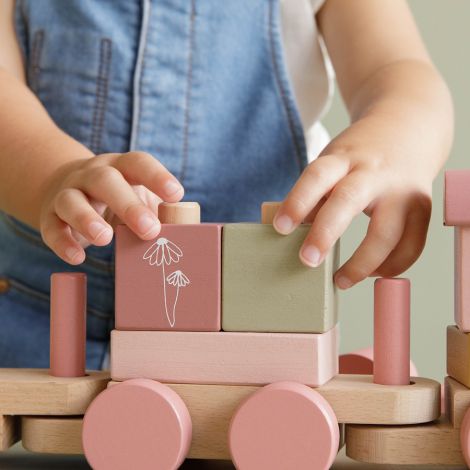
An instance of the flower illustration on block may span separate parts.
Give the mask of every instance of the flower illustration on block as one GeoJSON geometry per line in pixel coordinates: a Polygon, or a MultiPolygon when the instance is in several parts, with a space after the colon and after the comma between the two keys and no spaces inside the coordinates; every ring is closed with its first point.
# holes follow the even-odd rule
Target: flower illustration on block
{"type": "Polygon", "coordinates": [[[170,274],[167,278],[167,282],[172,285],[175,286],[179,287],[183,287],[187,286],[190,282],[188,278],[186,277],[182,271],[178,270],[170,274]]]}
{"type": "Polygon", "coordinates": [[[144,254],[143,259],[149,259],[149,264],[159,266],[164,264],[169,265],[173,263],[171,262],[177,263],[183,254],[180,248],[175,244],[169,240],[163,237],[156,240],[157,241],[150,246],[144,254]]]}
{"type": "Polygon", "coordinates": [[[150,265],[162,266],[164,298],[164,304],[166,316],[169,323],[172,328],[174,327],[176,320],[176,308],[180,287],[186,287],[190,282],[187,276],[180,270],[175,271],[166,277],[165,270],[165,265],[169,266],[173,263],[178,263],[183,254],[182,250],[175,244],[169,240],[163,237],[156,240],[146,251],[143,256],[143,259],[148,261],[150,265]],[[167,294],[166,285],[167,283],[177,288],[174,304],[170,314],[167,304],[167,294]]]}

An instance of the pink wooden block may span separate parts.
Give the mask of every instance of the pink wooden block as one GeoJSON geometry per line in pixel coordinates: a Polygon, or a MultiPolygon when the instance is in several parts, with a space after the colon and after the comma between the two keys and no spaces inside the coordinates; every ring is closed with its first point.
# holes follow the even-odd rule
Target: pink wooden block
{"type": "Polygon", "coordinates": [[[449,170],[445,172],[444,197],[444,221],[445,225],[453,226],[460,225],[470,225],[470,170],[449,170]]]}
{"type": "MultiPolygon", "coordinates": [[[[373,347],[369,347],[345,354],[339,356],[339,374],[352,374],[373,375],[374,353],[373,347]]],[[[418,371],[414,363],[410,359],[410,375],[413,377],[418,377],[419,375],[418,371]]]]}
{"type": "Polygon", "coordinates": [[[243,402],[232,419],[229,432],[229,445],[233,461],[237,469],[250,470],[267,469],[271,470],[302,469],[326,470],[330,468],[338,452],[339,440],[339,429],[336,417],[330,405],[320,394],[302,384],[289,382],[279,382],[267,386],[257,391],[243,402]]]}
{"type": "Polygon", "coordinates": [[[116,236],[116,303],[116,328],[123,330],[169,330],[192,331],[219,331],[221,327],[220,300],[221,256],[221,225],[213,224],[179,225],[163,225],[161,232],[154,241],[142,241],[124,225],[117,226],[116,236]]]}
{"type": "Polygon", "coordinates": [[[392,278],[383,278],[375,280],[374,291],[374,383],[386,385],[410,385],[410,283],[408,279],[392,278]]]}
{"type": "Polygon", "coordinates": [[[111,334],[111,375],[113,380],[123,380],[136,377],[144,377],[170,383],[233,384],[262,385],[276,381],[287,380],[297,381],[312,386],[319,386],[331,379],[338,371],[338,331],[337,327],[322,334],[270,333],[194,332],[138,331],[125,331],[113,330],[111,334]]]}
{"type": "Polygon", "coordinates": [[[85,274],[79,273],[64,272],[52,274],[51,279],[50,314],[50,374],[59,377],[80,377],[85,375],[86,359],[86,298],[87,288],[86,283],[87,279],[85,274]]]}
{"type": "Polygon", "coordinates": [[[181,398],[167,386],[154,381],[143,379],[133,379],[106,389],[89,406],[84,417],[82,439],[84,452],[90,466],[96,470],[127,470],[132,469],[147,470],[173,470],[179,467],[188,453],[192,435],[192,426],[189,412],[181,398]]]}
{"type": "Polygon", "coordinates": [[[339,356],[339,373],[344,374],[362,374],[369,375],[373,374],[373,348],[365,348],[360,350],[345,354],[339,356]]]}
{"type": "Polygon", "coordinates": [[[470,246],[470,227],[454,227],[454,314],[455,322],[462,331],[466,332],[470,332],[470,246]]]}

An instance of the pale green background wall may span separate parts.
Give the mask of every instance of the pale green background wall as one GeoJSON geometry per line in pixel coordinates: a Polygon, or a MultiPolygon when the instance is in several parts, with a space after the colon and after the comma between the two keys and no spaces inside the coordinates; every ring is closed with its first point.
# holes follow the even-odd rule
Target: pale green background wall
{"type": "MultiPolygon", "coordinates": [[[[434,202],[433,213],[427,245],[422,256],[412,268],[404,274],[412,280],[412,355],[421,375],[442,379],[445,373],[445,327],[453,322],[453,229],[442,227],[443,174],[441,173],[434,186],[433,195],[434,202]]],[[[470,0],[410,0],[410,4],[423,37],[436,64],[445,78],[453,94],[456,111],[456,130],[454,148],[445,168],[470,168],[470,0]]],[[[372,345],[373,280],[368,280],[341,295],[342,352],[372,345]]],[[[368,217],[361,215],[352,225],[342,240],[342,261],[351,254],[365,233],[368,217]]],[[[332,108],[324,121],[333,136],[347,124],[347,118],[337,93],[332,108]]]]}

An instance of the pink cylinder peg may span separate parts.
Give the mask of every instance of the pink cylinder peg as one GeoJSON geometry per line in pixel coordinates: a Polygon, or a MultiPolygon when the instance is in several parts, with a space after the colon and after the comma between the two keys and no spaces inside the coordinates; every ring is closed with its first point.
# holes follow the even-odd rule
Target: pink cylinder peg
{"type": "Polygon", "coordinates": [[[374,290],[374,383],[386,385],[410,385],[410,280],[402,278],[382,278],[375,281],[374,290]]]}
{"type": "Polygon", "coordinates": [[[66,272],[51,274],[50,320],[50,375],[58,377],[80,377],[85,375],[86,359],[86,275],[82,273],[71,273],[66,272]]]}

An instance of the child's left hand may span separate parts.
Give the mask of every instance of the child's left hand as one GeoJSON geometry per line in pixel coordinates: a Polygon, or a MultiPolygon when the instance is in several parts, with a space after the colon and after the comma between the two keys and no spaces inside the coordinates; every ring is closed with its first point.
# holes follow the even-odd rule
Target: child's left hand
{"type": "Polygon", "coordinates": [[[452,141],[453,119],[452,102],[447,87],[433,65],[422,42],[406,1],[402,0],[359,0],[348,2],[340,0],[326,0],[316,18],[334,67],[339,87],[353,124],[329,144],[319,158],[308,166],[277,212],[273,225],[280,233],[287,234],[305,219],[312,227],[300,251],[300,259],[309,266],[318,266],[355,216],[363,210],[371,218],[365,238],[352,256],[335,274],[336,284],[341,288],[348,288],[370,275],[395,276],[407,269],[418,257],[423,250],[430,218],[432,183],[448,155],[452,141]]]}
{"type": "Polygon", "coordinates": [[[300,258],[305,265],[317,267],[357,214],[363,211],[371,218],[365,238],[352,256],[336,273],[335,280],[338,287],[345,289],[371,275],[394,276],[406,270],[420,255],[424,247],[431,211],[431,198],[433,174],[426,167],[426,162],[419,158],[409,158],[414,143],[418,153],[419,139],[408,136],[408,145],[404,146],[395,139],[393,128],[387,129],[387,122],[370,121],[365,120],[353,125],[331,143],[317,160],[307,167],[279,209],[274,222],[275,228],[282,234],[288,234],[305,219],[312,222],[312,227],[300,251],[300,258]]]}

